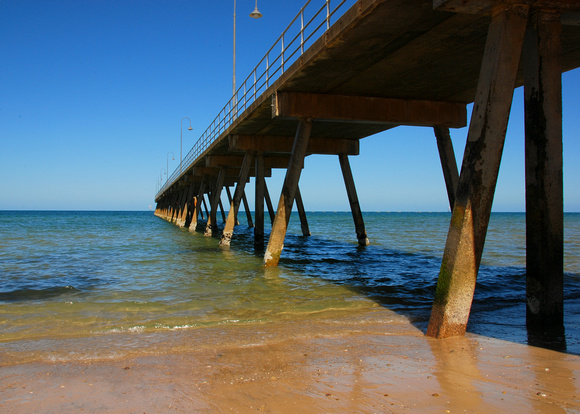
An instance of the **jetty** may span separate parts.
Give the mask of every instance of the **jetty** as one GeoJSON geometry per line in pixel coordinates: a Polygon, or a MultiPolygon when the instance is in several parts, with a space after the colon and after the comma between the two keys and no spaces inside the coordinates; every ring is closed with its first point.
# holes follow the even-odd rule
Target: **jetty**
{"type": "Polygon", "coordinates": [[[351,1],[309,0],[216,117],[156,195],[156,215],[195,232],[205,215],[204,233],[210,237],[217,229],[217,215],[220,210],[225,222],[220,241],[222,248],[235,243],[234,230],[240,205],[244,202],[249,224],[254,227],[255,243],[263,246],[265,205],[273,222],[264,256],[264,266],[276,266],[283,252],[283,244],[292,208],[295,202],[305,236],[310,234],[298,183],[306,156],[313,154],[334,154],[339,160],[350,204],[358,243],[363,246],[369,243],[348,157],[358,155],[360,139],[403,125],[433,128],[452,214],[427,335],[440,338],[465,334],[488,225],[514,89],[523,85],[525,105],[527,323],[529,328],[563,327],[563,193],[562,170],[562,73],[580,66],[580,0],[365,0],[351,1]],[[466,105],[474,103],[460,170],[457,165],[448,129],[468,126],[466,105]],[[272,204],[265,180],[276,167],[287,170],[276,210],[272,204]],[[253,219],[245,195],[245,185],[254,177],[256,198],[253,219]],[[227,215],[220,200],[224,187],[230,203],[227,215]]]}

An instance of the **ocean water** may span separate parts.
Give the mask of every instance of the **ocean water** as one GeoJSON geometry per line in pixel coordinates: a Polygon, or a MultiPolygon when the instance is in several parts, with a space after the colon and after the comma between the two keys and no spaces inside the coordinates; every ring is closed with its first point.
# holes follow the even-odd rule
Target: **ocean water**
{"type": "MultiPolygon", "coordinates": [[[[230,249],[219,248],[217,237],[205,238],[201,232],[191,233],[146,212],[74,212],[0,211],[0,354],[21,360],[62,350],[77,355],[80,342],[88,338],[99,342],[101,353],[124,347],[139,349],[159,333],[221,327],[227,332],[227,326],[246,326],[252,329],[263,324],[302,318],[308,320],[323,315],[331,317],[388,308],[424,332],[427,326],[450,217],[449,213],[363,213],[371,245],[363,248],[357,245],[351,213],[341,212],[310,212],[308,216],[312,237],[302,237],[298,217],[292,217],[281,260],[277,268],[262,268],[263,249],[253,246],[253,229],[248,228],[242,211],[230,249]]],[[[491,220],[468,329],[469,332],[521,343],[539,344],[536,338],[527,334],[525,324],[525,215],[516,213],[493,213],[491,220]]],[[[541,345],[580,355],[580,214],[565,214],[565,332],[554,340],[541,345]]]]}

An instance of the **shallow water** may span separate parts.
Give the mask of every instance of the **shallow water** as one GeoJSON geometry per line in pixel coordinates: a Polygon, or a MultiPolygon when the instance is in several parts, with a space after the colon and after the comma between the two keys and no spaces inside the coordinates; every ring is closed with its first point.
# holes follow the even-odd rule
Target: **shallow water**
{"type": "MultiPolygon", "coordinates": [[[[254,248],[252,230],[241,220],[229,249],[218,248],[218,239],[180,229],[148,212],[17,212],[1,211],[0,219],[0,349],[35,352],[53,348],[67,339],[93,338],[104,348],[120,346],[115,340],[121,334],[131,334],[130,341],[136,348],[159,332],[200,329],[219,326],[242,325],[250,327],[292,319],[339,315],[388,308],[424,331],[428,320],[450,217],[448,213],[365,213],[364,217],[371,246],[358,248],[350,213],[308,213],[311,237],[301,237],[299,220],[293,215],[280,264],[277,268],[262,268],[263,250],[254,248]]],[[[525,324],[525,215],[508,213],[492,215],[468,331],[522,343],[529,342],[525,324]]],[[[580,354],[580,214],[565,214],[565,334],[555,346],[580,354]]]]}

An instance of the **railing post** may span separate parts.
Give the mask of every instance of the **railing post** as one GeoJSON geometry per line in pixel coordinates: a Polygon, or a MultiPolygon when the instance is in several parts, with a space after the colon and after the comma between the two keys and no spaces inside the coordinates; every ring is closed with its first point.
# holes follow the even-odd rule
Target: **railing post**
{"type": "Polygon", "coordinates": [[[284,73],[284,54],[285,50],[284,43],[284,36],[285,32],[284,32],[281,37],[281,44],[282,48],[281,53],[281,74],[284,73]]]}
{"type": "Polygon", "coordinates": [[[327,24],[327,31],[330,27],[330,0],[326,0],[327,16],[326,20],[327,24]]]}
{"type": "Polygon", "coordinates": [[[267,88],[269,88],[269,67],[270,69],[269,60],[269,52],[266,57],[266,80],[267,88]]]}
{"type": "Polygon", "coordinates": [[[256,98],[257,88],[256,90],[257,81],[257,77],[256,79],[257,73],[255,69],[254,70],[254,92],[253,97],[254,101],[256,98]]]}
{"type": "Polygon", "coordinates": [[[304,9],[301,9],[301,33],[300,31],[301,37],[301,56],[304,52],[304,9]]]}

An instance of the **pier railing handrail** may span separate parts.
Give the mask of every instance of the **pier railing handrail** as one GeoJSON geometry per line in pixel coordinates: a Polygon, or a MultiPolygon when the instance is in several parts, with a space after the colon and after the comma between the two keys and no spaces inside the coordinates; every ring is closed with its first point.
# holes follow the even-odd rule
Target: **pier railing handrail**
{"type": "Polygon", "coordinates": [[[322,0],[322,5],[317,9],[307,7],[314,1],[308,0],[291,22],[244,81],[210,124],[157,193],[156,198],[163,194],[179,177],[186,170],[220,137],[223,132],[227,130],[244,110],[255,101],[257,97],[269,88],[270,84],[282,75],[288,66],[295,62],[304,52],[307,46],[314,42],[314,36],[322,30],[321,36],[330,28],[331,22],[341,16],[336,13],[346,11],[345,3],[354,3],[353,0],[332,0],[339,3],[331,8],[331,0],[322,0]],[[298,22],[300,23],[299,30],[291,37],[291,31],[298,22]],[[305,11],[312,11],[313,15],[305,22],[305,11]],[[277,55],[273,56],[278,50],[281,50],[277,55]]]}

